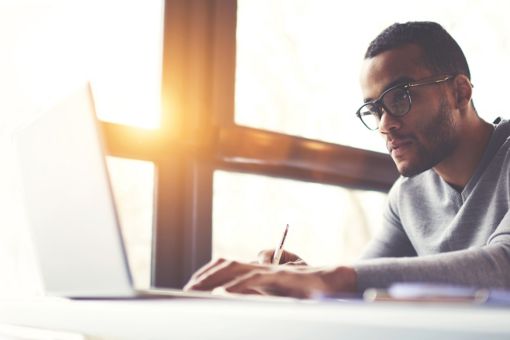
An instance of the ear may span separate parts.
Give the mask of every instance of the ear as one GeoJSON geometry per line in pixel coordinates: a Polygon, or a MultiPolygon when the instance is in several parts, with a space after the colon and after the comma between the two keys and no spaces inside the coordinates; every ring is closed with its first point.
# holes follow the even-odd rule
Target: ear
{"type": "Polygon", "coordinates": [[[470,103],[472,95],[472,88],[473,86],[470,81],[468,77],[462,74],[458,74],[454,79],[453,78],[455,95],[456,105],[459,110],[465,110],[470,103]]]}

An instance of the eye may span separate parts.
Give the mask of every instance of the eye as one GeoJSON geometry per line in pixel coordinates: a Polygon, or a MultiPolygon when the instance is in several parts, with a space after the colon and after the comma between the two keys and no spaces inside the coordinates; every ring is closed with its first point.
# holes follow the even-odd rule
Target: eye
{"type": "Polygon", "coordinates": [[[388,108],[391,112],[393,114],[398,116],[406,113],[409,107],[409,94],[407,90],[401,87],[398,87],[386,93],[382,101],[383,101],[384,106],[388,108]]]}

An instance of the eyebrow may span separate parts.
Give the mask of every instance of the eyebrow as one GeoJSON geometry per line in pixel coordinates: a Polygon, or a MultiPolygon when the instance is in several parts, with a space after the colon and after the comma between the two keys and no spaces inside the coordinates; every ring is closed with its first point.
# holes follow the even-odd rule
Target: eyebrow
{"type": "MultiPolygon", "coordinates": [[[[415,81],[413,78],[406,76],[402,76],[398,78],[387,84],[381,93],[377,98],[379,98],[381,94],[388,90],[389,89],[398,85],[402,85],[415,81]]],[[[369,98],[365,98],[363,103],[367,103],[374,100],[375,99],[369,98]]]]}

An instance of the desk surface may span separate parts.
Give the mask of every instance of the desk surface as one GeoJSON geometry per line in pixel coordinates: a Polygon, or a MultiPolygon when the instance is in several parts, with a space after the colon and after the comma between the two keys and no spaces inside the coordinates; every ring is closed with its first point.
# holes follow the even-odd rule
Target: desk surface
{"type": "Polygon", "coordinates": [[[0,300],[0,324],[14,325],[80,333],[93,337],[123,339],[223,339],[337,339],[341,336],[346,336],[350,339],[435,339],[477,339],[489,337],[493,339],[510,339],[510,309],[484,306],[462,305],[342,302],[282,302],[234,301],[191,299],[98,301],[74,301],[62,299],[44,298],[30,301],[10,300],[0,300]]]}

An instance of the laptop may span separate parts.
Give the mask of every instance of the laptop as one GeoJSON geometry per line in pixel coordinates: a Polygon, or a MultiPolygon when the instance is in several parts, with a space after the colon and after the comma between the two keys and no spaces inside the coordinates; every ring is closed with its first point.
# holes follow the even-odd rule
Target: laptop
{"type": "Polygon", "coordinates": [[[121,229],[106,165],[104,150],[97,120],[90,86],[84,86],[52,109],[46,112],[16,132],[13,137],[18,159],[27,216],[45,290],[48,295],[80,299],[115,299],[149,297],[186,297],[217,298],[221,296],[205,292],[185,292],[179,289],[136,290],[134,286],[121,233],[121,229]]]}

